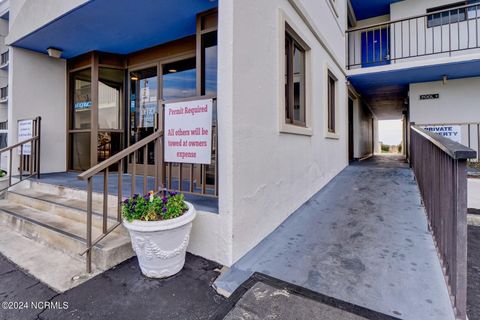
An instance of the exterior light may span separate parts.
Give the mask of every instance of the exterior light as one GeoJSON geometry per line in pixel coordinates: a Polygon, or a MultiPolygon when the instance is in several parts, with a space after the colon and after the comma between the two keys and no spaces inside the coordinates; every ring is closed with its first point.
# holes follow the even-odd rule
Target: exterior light
{"type": "Polygon", "coordinates": [[[167,71],[170,73],[175,73],[178,71],[175,69],[171,69],[167,71]]]}
{"type": "Polygon", "coordinates": [[[136,81],[140,79],[136,76],[132,76],[131,79],[132,81],[136,81]]]}
{"type": "Polygon", "coordinates": [[[47,49],[48,54],[50,57],[57,58],[61,58],[61,56],[63,52],[62,50],[50,47],[50,48],[47,49]]]}

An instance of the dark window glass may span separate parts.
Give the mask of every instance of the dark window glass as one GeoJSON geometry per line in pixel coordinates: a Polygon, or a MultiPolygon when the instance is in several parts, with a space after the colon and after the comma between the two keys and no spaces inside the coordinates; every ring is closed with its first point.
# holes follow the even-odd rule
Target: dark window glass
{"type": "Polygon", "coordinates": [[[217,91],[217,59],[218,61],[217,52],[217,31],[202,35],[202,48],[203,52],[202,59],[202,68],[203,72],[202,77],[202,95],[216,95],[217,91]]]}
{"type": "Polygon", "coordinates": [[[90,137],[90,133],[72,133],[71,136],[72,168],[73,170],[82,171],[88,170],[90,167],[90,148],[91,144],[90,137]]]}
{"type": "Polygon", "coordinates": [[[195,57],[183,60],[163,65],[163,100],[168,100],[192,97],[196,96],[196,59],[195,57]]]}
{"type": "Polygon", "coordinates": [[[335,133],[335,124],[336,118],[335,120],[336,102],[336,84],[337,80],[329,71],[328,80],[328,132],[333,133],[335,133]]]}
{"type": "MultiPolygon", "coordinates": [[[[131,145],[141,140],[154,132],[155,128],[155,118],[157,113],[158,95],[158,87],[157,66],[130,72],[130,120],[130,145],[131,145]]],[[[154,164],[154,160],[153,145],[148,145],[148,164],[154,164]]],[[[143,163],[143,152],[139,152],[137,159],[137,163],[143,163]]]]}
{"type": "Polygon", "coordinates": [[[288,31],[285,38],[285,93],[286,123],[304,126],[306,125],[305,112],[306,109],[305,104],[305,51],[299,43],[288,31]]]}
{"type": "Polygon", "coordinates": [[[468,19],[476,19],[477,15],[477,10],[480,11],[478,7],[456,8],[471,4],[480,3],[480,0],[468,0],[454,3],[442,6],[427,9],[427,13],[441,11],[443,12],[433,13],[427,17],[427,24],[428,28],[451,24],[452,23],[456,23],[464,21],[468,19]]]}
{"type": "Polygon", "coordinates": [[[124,71],[117,69],[100,67],[99,70],[99,115],[98,113],[99,128],[104,129],[121,129],[122,115],[123,86],[124,76],[124,71]]]}
{"type": "Polygon", "coordinates": [[[71,73],[70,78],[71,106],[72,110],[71,129],[91,129],[91,111],[92,107],[91,92],[91,69],[87,69],[71,73]]]}

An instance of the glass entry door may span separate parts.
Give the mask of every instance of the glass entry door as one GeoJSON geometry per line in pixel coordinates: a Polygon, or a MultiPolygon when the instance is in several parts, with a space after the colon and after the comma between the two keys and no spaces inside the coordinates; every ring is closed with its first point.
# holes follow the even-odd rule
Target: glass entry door
{"type": "MultiPolygon", "coordinates": [[[[129,145],[132,145],[152,134],[158,129],[156,120],[158,113],[158,87],[159,89],[157,66],[154,66],[129,72],[130,89],[129,100],[129,145]]],[[[144,164],[144,160],[148,162],[148,174],[153,176],[154,170],[154,144],[148,145],[147,159],[143,159],[144,155],[143,152],[137,153],[137,164],[144,164]]],[[[132,159],[130,159],[129,167],[128,171],[131,172],[131,163],[132,159]]],[[[136,168],[141,171],[143,170],[143,165],[136,168]]]]}
{"type": "MultiPolygon", "coordinates": [[[[101,53],[93,52],[73,59],[68,61],[68,123],[68,170],[84,171],[118,153],[124,146],[124,121],[125,71],[123,63],[115,62],[114,56],[101,53]]],[[[111,166],[110,170],[115,170],[115,166],[111,166]]]]}
{"type": "Polygon", "coordinates": [[[90,67],[82,70],[74,72],[70,74],[70,111],[69,138],[70,160],[69,170],[83,171],[90,168],[91,144],[91,121],[92,105],[91,92],[92,84],[90,67]]]}

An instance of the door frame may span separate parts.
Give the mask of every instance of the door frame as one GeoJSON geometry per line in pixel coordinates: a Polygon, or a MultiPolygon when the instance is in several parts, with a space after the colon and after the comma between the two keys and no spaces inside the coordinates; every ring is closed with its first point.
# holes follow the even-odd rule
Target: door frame
{"type": "MultiPolygon", "coordinates": [[[[157,127],[153,129],[163,128],[163,113],[164,103],[169,101],[163,101],[163,65],[191,58],[196,58],[196,51],[189,50],[182,53],[176,54],[172,56],[163,57],[159,56],[154,59],[147,61],[144,63],[136,64],[127,68],[127,78],[128,84],[127,88],[128,96],[126,105],[130,106],[126,109],[126,119],[128,119],[126,125],[126,133],[128,137],[127,146],[131,146],[131,136],[130,132],[131,128],[131,112],[130,108],[131,98],[131,89],[130,72],[136,71],[156,66],[157,70],[157,82],[158,86],[157,91],[157,127]]],[[[155,165],[147,165],[147,175],[153,176],[155,172],[155,165]]],[[[143,174],[143,166],[137,166],[136,171],[139,174],[143,174]]],[[[127,167],[127,172],[132,172],[132,166],[129,161],[127,167]]],[[[196,69],[197,74],[196,81],[198,81],[198,66],[196,69]]]]}
{"type": "MultiPolygon", "coordinates": [[[[125,71],[123,57],[120,56],[92,51],[67,62],[66,83],[66,96],[67,100],[66,107],[67,111],[66,124],[66,171],[79,172],[72,168],[72,149],[71,136],[75,133],[90,133],[90,168],[98,163],[98,132],[125,132],[124,121],[119,121],[120,129],[103,129],[98,126],[99,114],[99,68],[110,68],[125,71]],[[90,69],[90,74],[91,90],[90,92],[92,105],[90,111],[90,129],[71,129],[73,114],[72,107],[71,74],[85,69],[90,69]]],[[[124,96],[120,97],[120,116],[124,112],[125,108],[124,96]]],[[[124,78],[123,90],[126,90],[124,78]]],[[[124,138],[120,143],[124,144],[124,138]]]]}

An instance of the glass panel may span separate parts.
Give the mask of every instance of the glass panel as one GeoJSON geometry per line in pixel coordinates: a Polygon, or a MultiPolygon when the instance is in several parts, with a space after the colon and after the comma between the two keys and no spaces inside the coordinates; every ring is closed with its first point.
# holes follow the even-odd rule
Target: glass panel
{"type": "Polygon", "coordinates": [[[290,110],[290,97],[289,86],[289,82],[290,74],[289,76],[290,57],[291,39],[288,35],[286,35],[285,40],[285,113],[286,121],[287,123],[291,123],[292,117],[291,119],[290,110]]]}
{"type": "Polygon", "coordinates": [[[163,65],[163,87],[162,94],[163,100],[168,100],[192,97],[196,96],[196,58],[192,58],[183,60],[163,65]]]}
{"type": "MultiPolygon", "coordinates": [[[[146,137],[154,132],[155,118],[157,111],[158,89],[157,66],[131,72],[130,77],[130,145],[135,143],[146,137]]],[[[154,157],[153,146],[148,145],[149,155],[148,164],[154,164],[154,157]]],[[[139,163],[143,163],[143,154],[141,151],[138,155],[139,163]]]]}
{"type": "Polygon", "coordinates": [[[329,75],[328,80],[328,131],[334,133],[335,131],[335,112],[336,108],[335,104],[336,104],[335,98],[336,90],[335,91],[336,80],[329,75]]]}
{"type": "MultiPolygon", "coordinates": [[[[122,134],[119,132],[100,132],[98,135],[97,153],[98,159],[98,163],[99,163],[109,158],[117,153],[122,150],[122,134]]],[[[111,171],[117,170],[115,166],[110,167],[111,171]]]]}
{"type": "Polygon", "coordinates": [[[202,60],[203,58],[202,65],[203,74],[202,77],[202,95],[217,95],[217,69],[218,71],[217,63],[218,59],[217,54],[217,32],[212,32],[202,36],[202,47],[203,51],[202,60]]]}
{"type": "Polygon", "coordinates": [[[72,169],[79,171],[84,171],[90,168],[90,133],[72,133],[71,136],[71,149],[72,169]]]}
{"type": "Polygon", "coordinates": [[[91,129],[91,110],[92,106],[91,93],[91,70],[89,68],[84,70],[78,71],[70,74],[70,88],[71,100],[72,116],[71,129],[91,129]]]}
{"type": "Polygon", "coordinates": [[[101,67],[99,70],[99,115],[98,113],[99,128],[104,129],[121,129],[122,125],[122,107],[121,109],[122,102],[123,90],[124,70],[105,68],[101,67]]]}
{"type": "Polygon", "coordinates": [[[294,47],[293,68],[293,78],[294,90],[294,105],[293,116],[294,120],[303,123],[305,122],[305,99],[304,94],[305,90],[304,88],[305,82],[304,67],[305,55],[304,51],[297,46],[294,47]]]}

